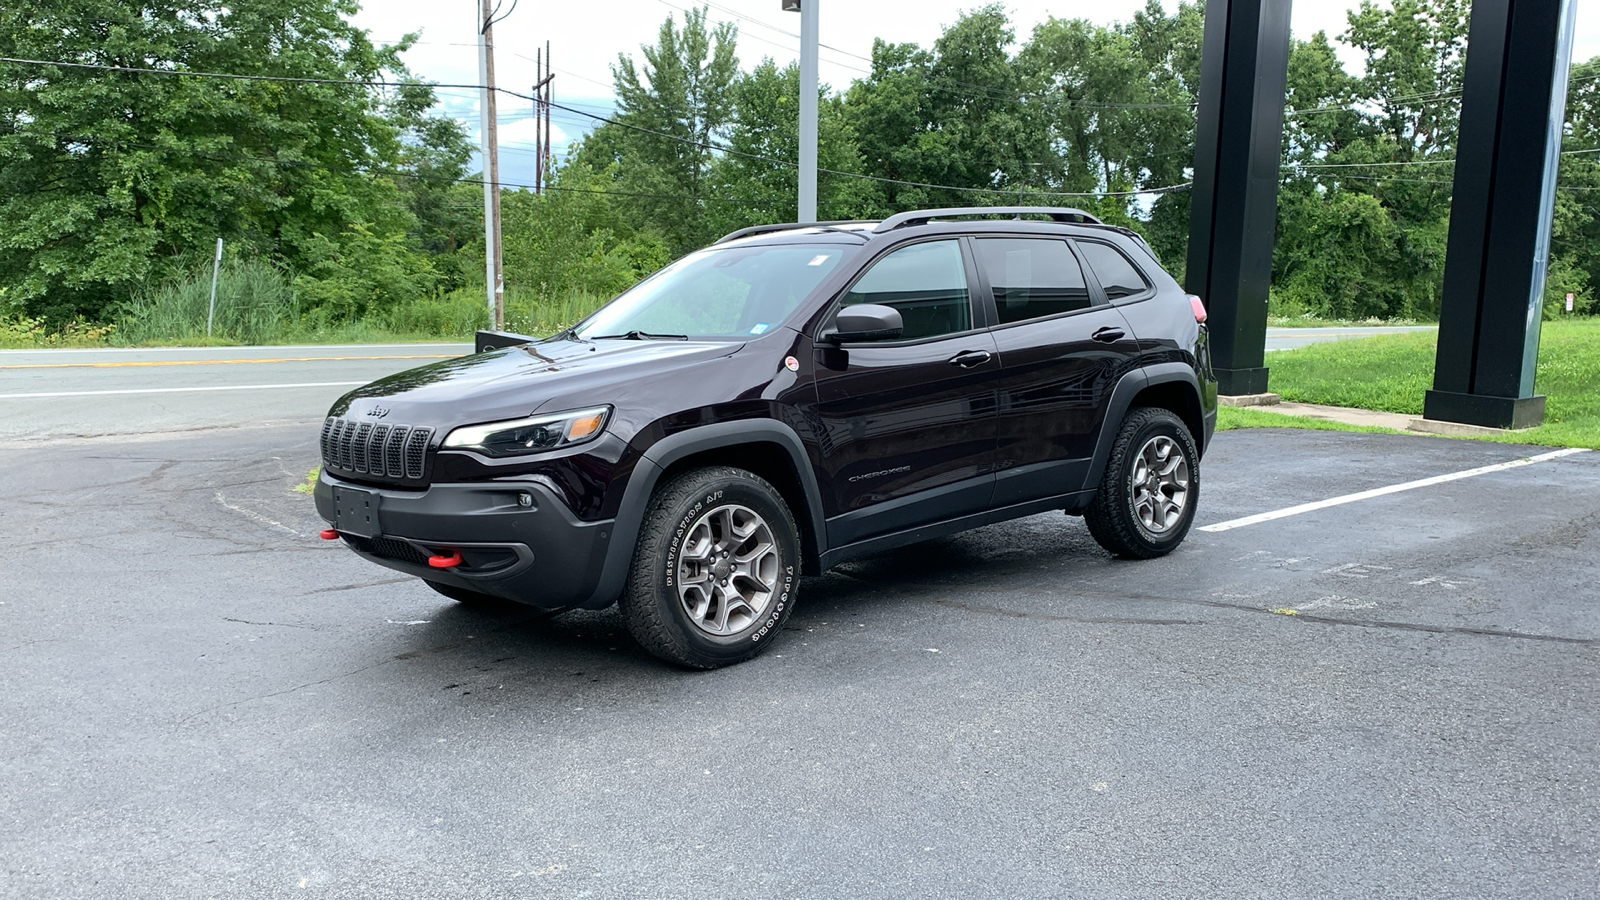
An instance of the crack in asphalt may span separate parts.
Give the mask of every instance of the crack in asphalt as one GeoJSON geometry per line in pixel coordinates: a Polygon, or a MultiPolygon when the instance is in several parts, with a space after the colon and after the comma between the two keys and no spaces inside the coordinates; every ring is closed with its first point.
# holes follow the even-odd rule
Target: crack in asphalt
{"type": "Polygon", "coordinates": [[[1087,616],[1079,617],[1027,612],[996,607],[980,606],[959,601],[934,598],[917,598],[936,605],[982,614],[1039,621],[1066,622],[1084,624],[1115,624],[1169,626],[1174,625],[1203,625],[1208,623],[1198,620],[1087,616]]]}
{"type": "Polygon", "coordinates": [[[368,582],[320,588],[304,592],[300,596],[309,596],[317,594],[346,591],[370,587],[389,585],[417,580],[414,576],[409,575],[368,582]]]}
{"type": "Polygon", "coordinates": [[[228,617],[223,617],[223,621],[233,622],[257,626],[289,627],[316,631],[321,630],[315,626],[291,623],[261,622],[228,617]]]}
{"type": "MultiPolygon", "coordinates": [[[[467,646],[476,638],[470,635],[466,639],[436,646],[404,652],[385,659],[378,660],[345,672],[275,691],[214,705],[189,714],[177,720],[174,727],[182,727],[194,719],[220,710],[294,693],[307,688],[326,684],[400,661],[409,660],[446,652],[467,646]]],[[[513,618],[483,632],[489,635],[496,634],[518,627],[554,617],[565,610],[538,610],[513,618]]]]}
{"type": "MultiPolygon", "coordinates": [[[[1163,602],[1226,609],[1326,625],[1528,640],[1588,646],[1600,646],[1600,638],[1584,638],[1504,629],[1438,625],[1382,620],[1347,619],[1302,613],[1286,615],[1267,608],[1223,601],[1144,594],[1087,591],[1065,592],[1048,589],[1003,589],[985,588],[992,592],[1026,592],[1036,594],[1163,602]]],[[[1080,619],[973,606],[958,602],[917,597],[924,602],[981,612],[1033,619],[1102,622],[1094,618],[1080,619]]],[[[1206,624],[1179,620],[1127,620],[1106,616],[1102,621],[1107,624],[1206,624]]],[[[912,589],[930,589],[929,585],[906,585],[912,589]]],[[[873,583],[854,575],[857,580],[867,584],[873,583]]],[[[904,593],[901,589],[890,587],[891,592],[904,593]]]]}
{"type": "Polygon", "coordinates": [[[48,546],[66,543],[77,544],[108,537],[145,533],[143,529],[126,529],[118,531],[104,532],[88,535],[79,535],[54,538],[8,545],[8,549],[15,550],[35,549],[48,546]]]}

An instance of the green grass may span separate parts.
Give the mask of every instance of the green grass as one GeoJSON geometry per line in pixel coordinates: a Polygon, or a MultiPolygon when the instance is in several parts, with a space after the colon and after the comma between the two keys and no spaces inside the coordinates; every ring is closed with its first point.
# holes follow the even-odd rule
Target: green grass
{"type": "MultiPolygon", "coordinates": [[[[1421,415],[1424,392],[1432,386],[1437,333],[1429,331],[1336,341],[1269,354],[1270,389],[1291,401],[1421,415]]],[[[1600,318],[1544,322],[1534,390],[1547,396],[1546,423],[1537,428],[1480,439],[1554,446],[1600,448],[1600,318]]],[[[1249,427],[1258,423],[1235,417],[1238,427],[1249,427]]],[[[1276,424],[1287,424],[1286,417],[1275,416],[1276,424]]],[[[1273,413],[1255,413],[1261,418],[1273,413]]]]}

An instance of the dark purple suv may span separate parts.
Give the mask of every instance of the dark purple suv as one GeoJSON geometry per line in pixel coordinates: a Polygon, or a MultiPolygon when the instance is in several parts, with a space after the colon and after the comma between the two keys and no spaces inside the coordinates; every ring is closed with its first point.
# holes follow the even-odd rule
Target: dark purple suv
{"type": "Polygon", "coordinates": [[[1196,513],[1200,461],[1215,425],[1216,399],[1202,305],[1166,274],[1141,238],[1073,209],[985,208],[907,212],[878,223],[790,224],[743,229],[654,273],[572,328],[544,339],[481,332],[478,353],[400,373],[352,391],[335,404],[322,430],[323,469],[315,493],[318,511],[353,550],[376,563],[416,575],[458,602],[595,609],[619,602],[631,632],[651,653],[686,666],[713,667],[750,659],[773,641],[797,599],[799,579],[863,555],[1049,509],[1083,516],[1096,541],[1116,555],[1147,558],[1167,554],[1183,540],[1196,513]]]}

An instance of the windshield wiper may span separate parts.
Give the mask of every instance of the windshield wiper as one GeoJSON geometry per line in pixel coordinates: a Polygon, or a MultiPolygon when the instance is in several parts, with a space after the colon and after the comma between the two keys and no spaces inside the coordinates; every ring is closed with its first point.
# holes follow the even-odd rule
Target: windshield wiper
{"type": "Polygon", "coordinates": [[[577,332],[577,326],[575,325],[544,338],[542,342],[552,342],[562,340],[570,340],[574,341],[587,342],[584,338],[580,337],[577,332]]]}
{"type": "Polygon", "coordinates": [[[609,339],[648,340],[688,340],[688,336],[683,334],[663,334],[651,333],[638,330],[632,330],[622,334],[595,336],[592,340],[609,339]]]}

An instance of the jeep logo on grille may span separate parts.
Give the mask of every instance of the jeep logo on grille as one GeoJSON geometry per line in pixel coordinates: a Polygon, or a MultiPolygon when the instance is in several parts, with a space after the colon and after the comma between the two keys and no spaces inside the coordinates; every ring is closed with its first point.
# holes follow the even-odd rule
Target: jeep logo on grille
{"type": "Polygon", "coordinates": [[[380,407],[373,407],[366,412],[366,416],[381,418],[387,416],[390,410],[388,408],[380,407]]]}

